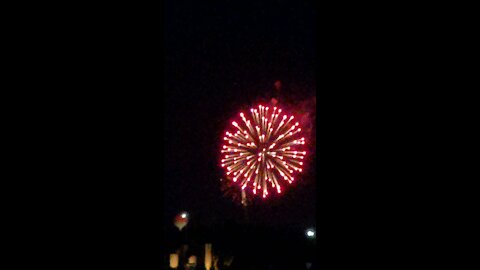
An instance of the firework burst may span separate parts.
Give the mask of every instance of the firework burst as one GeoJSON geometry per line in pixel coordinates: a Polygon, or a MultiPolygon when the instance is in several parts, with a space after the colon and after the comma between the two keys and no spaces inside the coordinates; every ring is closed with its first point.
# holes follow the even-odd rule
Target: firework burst
{"type": "Polygon", "coordinates": [[[253,194],[262,193],[264,198],[269,195],[269,189],[276,189],[277,193],[282,193],[282,183],[291,183],[295,180],[294,176],[296,172],[301,172],[306,152],[304,151],[305,140],[302,136],[302,129],[292,116],[282,113],[282,109],[275,107],[271,108],[260,105],[251,109],[248,116],[242,112],[240,113],[241,121],[232,121],[233,131],[226,131],[224,139],[227,143],[221,147],[222,156],[221,165],[226,171],[227,176],[232,177],[233,182],[238,183],[243,190],[250,188],[253,194]]]}

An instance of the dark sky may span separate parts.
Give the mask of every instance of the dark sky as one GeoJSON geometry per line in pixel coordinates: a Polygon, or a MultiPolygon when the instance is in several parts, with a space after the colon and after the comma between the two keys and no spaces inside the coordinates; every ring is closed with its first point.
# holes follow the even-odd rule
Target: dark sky
{"type": "MultiPolygon", "coordinates": [[[[168,224],[178,211],[188,210],[197,223],[209,225],[241,216],[241,210],[221,195],[219,182],[222,172],[219,167],[219,147],[223,132],[230,118],[243,107],[252,104],[273,87],[274,80],[281,80],[287,91],[294,91],[299,100],[315,94],[316,29],[314,1],[261,1],[196,1],[192,4],[181,1],[166,1],[165,16],[165,108],[164,147],[164,190],[165,220],[168,224]]],[[[259,222],[282,225],[306,226],[315,222],[315,171],[311,165],[302,182],[278,199],[269,200],[253,211],[252,216],[259,222]]]]}

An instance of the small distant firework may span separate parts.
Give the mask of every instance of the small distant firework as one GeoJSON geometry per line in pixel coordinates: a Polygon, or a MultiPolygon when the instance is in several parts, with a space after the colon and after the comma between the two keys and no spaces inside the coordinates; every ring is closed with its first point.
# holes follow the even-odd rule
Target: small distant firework
{"type": "Polygon", "coordinates": [[[306,153],[305,148],[305,140],[302,136],[302,130],[299,123],[294,120],[294,116],[289,116],[277,107],[270,108],[260,105],[256,108],[250,109],[251,115],[248,119],[244,112],[239,113],[242,121],[233,121],[232,125],[236,130],[231,132],[227,131],[224,138],[226,142],[221,151],[224,156],[221,161],[221,165],[226,171],[227,176],[240,185],[242,191],[250,187],[253,194],[262,193],[264,198],[268,196],[270,187],[276,189],[277,193],[282,193],[282,182],[293,183],[295,172],[301,172],[306,153]]]}

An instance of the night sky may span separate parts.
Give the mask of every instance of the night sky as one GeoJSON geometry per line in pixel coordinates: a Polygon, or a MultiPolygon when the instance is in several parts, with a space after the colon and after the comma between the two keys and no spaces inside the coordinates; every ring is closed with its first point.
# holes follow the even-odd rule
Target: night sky
{"type": "MultiPolygon", "coordinates": [[[[182,1],[166,1],[165,16],[165,90],[164,165],[164,219],[167,229],[173,227],[171,221],[174,215],[182,210],[188,211],[197,224],[212,226],[228,220],[238,220],[242,215],[241,208],[222,196],[219,180],[223,175],[219,163],[219,151],[224,131],[232,117],[241,109],[252,105],[266,95],[273,87],[275,80],[282,80],[284,91],[299,101],[315,95],[316,27],[314,1],[278,1],[274,4],[267,1],[201,1],[186,4],[182,1]]],[[[301,181],[287,191],[282,197],[270,199],[263,203],[256,203],[250,215],[256,222],[273,226],[297,226],[301,228],[315,224],[315,167],[312,159],[301,181]]]]}
{"type": "Polygon", "coordinates": [[[462,190],[452,188],[460,170],[454,166],[461,140],[452,135],[465,135],[457,127],[465,115],[464,94],[456,99],[454,95],[473,69],[462,69],[462,60],[472,61],[461,30],[465,28],[465,20],[454,20],[451,14],[405,5],[386,6],[340,3],[338,8],[331,8],[312,0],[166,0],[163,7],[120,5],[62,7],[63,13],[46,6],[46,13],[39,9],[11,8],[12,19],[7,19],[5,77],[5,172],[6,213],[3,219],[12,240],[7,245],[16,264],[29,261],[68,269],[77,264],[106,266],[131,264],[130,269],[151,269],[141,265],[150,259],[165,269],[169,262],[169,255],[188,245],[185,256],[196,255],[202,265],[206,243],[212,243],[215,254],[224,259],[234,257],[232,269],[303,269],[307,261],[324,265],[330,260],[336,266],[348,263],[389,268],[400,263],[411,265],[423,260],[429,265],[436,260],[443,264],[454,255],[449,247],[462,246],[448,241],[459,238],[455,223],[463,226],[458,213],[466,204],[454,197],[462,190]],[[321,94],[319,106],[311,108],[316,120],[312,135],[321,132],[315,141],[306,136],[308,154],[303,173],[297,174],[291,187],[283,187],[281,196],[272,191],[266,200],[258,196],[246,209],[223,195],[221,188],[224,174],[220,164],[224,133],[239,112],[270,100],[277,80],[282,82],[282,95],[288,103],[299,106],[321,94]],[[190,214],[189,224],[181,231],[174,227],[173,218],[183,210],[190,214]],[[316,239],[306,237],[305,230],[312,227],[316,228],[316,239]],[[321,248],[319,259],[312,259],[317,247],[321,248]]]}

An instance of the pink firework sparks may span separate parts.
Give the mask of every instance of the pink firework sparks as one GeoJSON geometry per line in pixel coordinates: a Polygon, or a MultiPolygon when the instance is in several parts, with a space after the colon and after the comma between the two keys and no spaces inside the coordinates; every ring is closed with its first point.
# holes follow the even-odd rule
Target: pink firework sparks
{"type": "Polygon", "coordinates": [[[262,193],[264,198],[268,196],[270,189],[276,189],[277,193],[282,193],[282,183],[291,183],[295,180],[294,175],[298,172],[302,172],[303,162],[306,154],[305,147],[305,140],[302,136],[302,130],[299,123],[295,121],[294,116],[285,115],[279,107],[267,107],[260,105],[258,107],[250,109],[250,114],[240,113],[241,120],[232,122],[232,131],[226,131],[224,139],[225,143],[222,147],[222,156],[221,165],[225,170],[228,176],[243,189],[251,189],[253,194],[262,193]]]}

